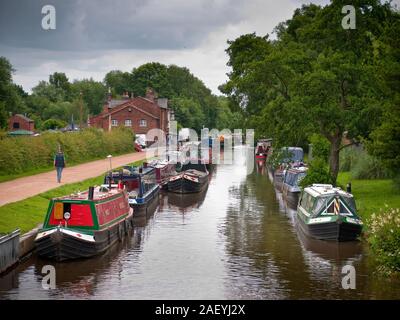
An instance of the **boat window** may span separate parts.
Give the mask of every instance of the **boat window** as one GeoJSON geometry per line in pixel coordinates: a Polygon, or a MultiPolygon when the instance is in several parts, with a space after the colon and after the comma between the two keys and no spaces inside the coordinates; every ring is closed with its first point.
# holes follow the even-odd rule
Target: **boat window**
{"type": "Polygon", "coordinates": [[[345,197],[344,200],[345,204],[348,208],[354,212],[358,211],[356,209],[356,205],[355,201],[353,197],[345,197]]]}
{"type": "Polygon", "coordinates": [[[308,193],[304,192],[302,198],[301,202],[301,206],[308,212],[311,212],[312,208],[314,204],[315,199],[310,195],[308,193]]]}
{"type": "Polygon", "coordinates": [[[316,203],[314,207],[314,214],[318,214],[326,205],[327,198],[325,197],[320,197],[316,199],[316,203]]]}
{"type": "Polygon", "coordinates": [[[341,200],[340,202],[340,214],[343,215],[347,215],[351,216],[352,214],[351,212],[341,200]]]}

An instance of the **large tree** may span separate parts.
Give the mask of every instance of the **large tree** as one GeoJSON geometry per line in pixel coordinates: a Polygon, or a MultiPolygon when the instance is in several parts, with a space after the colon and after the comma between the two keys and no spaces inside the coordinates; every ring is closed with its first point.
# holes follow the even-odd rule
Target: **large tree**
{"type": "Polygon", "coordinates": [[[376,48],[375,39],[380,39],[386,27],[397,21],[398,15],[387,5],[374,0],[356,1],[357,27],[353,30],[343,30],[341,23],[343,16],[342,7],[348,3],[337,0],[324,7],[308,5],[296,10],[292,18],[276,28],[277,40],[271,41],[266,37],[258,37],[253,34],[240,37],[236,40],[228,43],[229,64],[233,69],[229,76],[229,81],[222,87],[229,97],[245,110],[249,118],[255,120],[249,124],[264,128],[265,134],[271,135],[281,143],[300,143],[311,133],[316,132],[326,137],[330,143],[329,165],[332,176],[336,180],[339,168],[339,155],[344,135],[350,139],[366,138],[379,123],[382,113],[381,102],[384,98],[379,73],[373,58],[376,48]]]}

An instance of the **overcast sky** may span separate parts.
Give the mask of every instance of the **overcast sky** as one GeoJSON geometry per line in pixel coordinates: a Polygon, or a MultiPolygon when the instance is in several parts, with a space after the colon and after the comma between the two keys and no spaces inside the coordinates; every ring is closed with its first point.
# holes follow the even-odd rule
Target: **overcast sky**
{"type": "MultiPolygon", "coordinates": [[[[135,67],[153,61],[187,67],[193,74],[199,78],[216,94],[220,94],[217,87],[226,81],[228,69],[225,51],[228,39],[234,39],[242,34],[255,32],[259,35],[271,34],[274,27],[280,22],[290,18],[295,8],[311,1],[290,0],[134,0],[0,0],[0,55],[8,58],[15,68],[14,81],[28,91],[41,80],[48,80],[48,75],[56,71],[65,72],[71,81],[75,79],[90,78],[101,81],[109,70],[131,71],[135,67]],[[43,16],[41,12],[43,6],[49,4],[54,5],[56,12],[56,30],[43,30],[41,24],[43,16]]],[[[329,0],[314,0],[313,3],[326,4],[329,0]]]]}

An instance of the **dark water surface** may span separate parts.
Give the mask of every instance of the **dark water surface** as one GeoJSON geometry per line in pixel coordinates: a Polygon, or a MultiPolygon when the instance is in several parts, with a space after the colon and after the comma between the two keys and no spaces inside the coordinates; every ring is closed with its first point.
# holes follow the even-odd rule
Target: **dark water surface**
{"type": "Polygon", "coordinates": [[[379,278],[375,272],[365,244],[358,242],[337,244],[309,239],[296,228],[295,210],[286,208],[280,197],[269,180],[265,167],[257,168],[248,176],[244,164],[243,149],[238,147],[235,151],[235,163],[231,165],[219,165],[213,170],[208,190],[199,195],[183,196],[165,193],[160,196],[160,205],[152,218],[146,221],[140,221],[133,236],[115,246],[105,254],[92,259],[63,263],[53,263],[33,256],[0,279],[0,299],[232,299],[400,299],[400,284],[398,280],[379,278]],[[44,264],[52,264],[56,267],[57,285],[55,290],[43,290],[41,270],[44,264]],[[356,290],[342,290],[342,266],[352,264],[356,271],[356,290]]]}

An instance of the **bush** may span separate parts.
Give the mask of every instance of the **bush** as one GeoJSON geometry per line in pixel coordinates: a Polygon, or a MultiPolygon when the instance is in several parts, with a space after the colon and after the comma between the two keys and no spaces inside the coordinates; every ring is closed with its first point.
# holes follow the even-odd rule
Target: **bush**
{"type": "Polygon", "coordinates": [[[343,150],[340,155],[340,171],[345,172],[350,171],[353,179],[381,179],[390,178],[391,174],[382,164],[378,159],[370,155],[364,150],[362,148],[350,147],[343,150]]]}
{"type": "Polygon", "coordinates": [[[301,180],[300,185],[302,188],[306,187],[315,183],[322,184],[334,184],[334,180],[330,173],[325,161],[322,159],[318,158],[314,158],[314,159],[310,164],[310,166],[307,172],[307,175],[301,180]]]}
{"type": "Polygon", "coordinates": [[[67,126],[67,123],[61,120],[55,119],[48,119],[41,124],[41,129],[44,130],[52,130],[59,129],[63,128],[67,126]]]}
{"type": "Polygon", "coordinates": [[[344,148],[340,153],[340,171],[343,172],[349,172],[355,164],[357,160],[361,155],[361,149],[351,146],[350,147],[344,148]]]}
{"type": "Polygon", "coordinates": [[[49,132],[45,133],[37,137],[10,137],[0,140],[0,175],[19,174],[30,170],[51,167],[54,155],[60,145],[64,152],[68,164],[75,164],[106,156],[109,154],[120,154],[134,151],[133,146],[134,136],[131,130],[124,128],[118,128],[114,129],[110,132],[106,132],[96,129],[91,128],[78,132],[55,133],[49,132]]]}
{"type": "Polygon", "coordinates": [[[315,158],[319,158],[328,161],[329,154],[330,148],[330,144],[328,140],[324,137],[320,135],[316,134],[313,134],[310,138],[309,140],[312,145],[312,157],[315,158]]]}
{"type": "Polygon", "coordinates": [[[372,214],[371,218],[367,221],[369,229],[368,241],[379,265],[378,270],[387,275],[400,272],[400,209],[390,209],[388,208],[378,215],[372,214]]]}

